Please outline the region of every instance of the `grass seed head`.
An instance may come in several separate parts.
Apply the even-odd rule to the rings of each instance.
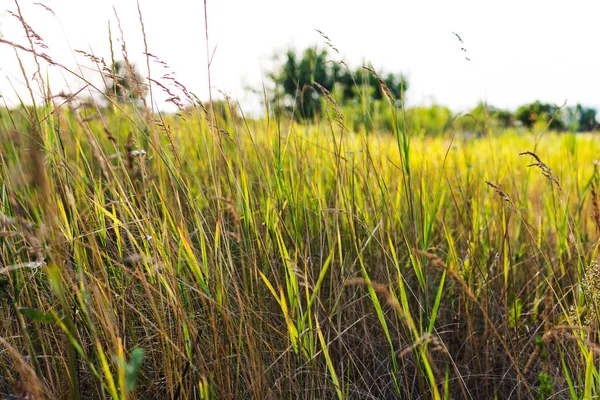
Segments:
[[[485,181],[486,184],[493,188],[496,193],[506,202],[512,207],[510,208],[515,208],[514,204],[512,200],[508,194],[502,190],[499,186],[492,183],[488,181]]]
[[[553,174],[553,173],[549,166],[542,161],[535,153],[528,151],[519,153],[519,155],[529,155],[533,157],[536,161],[536,162],[528,165],[528,167],[538,167],[542,172],[542,173],[548,180],[551,184],[555,184],[561,192],[562,188],[560,184],[557,176]]]

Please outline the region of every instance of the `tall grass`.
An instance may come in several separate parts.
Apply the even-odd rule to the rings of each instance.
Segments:
[[[241,118],[233,106],[222,116],[187,93],[189,106],[177,115],[160,114],[141,104],[78,105],[72,98],[47,94],[45,103],[0,110],[0,313],[0,393],[28,398],[358,398],[597,398],[600,385],[597,357],[599,267],[596,260],[599,230],[597,139],[584,135],[492,133],[474,141],[452,136],[425,137],[412,134],[394,100],[388,103],[393,132],[370,134],[349,129],[331,94],[324,96],[331,109],[327,117],[312,124]]]

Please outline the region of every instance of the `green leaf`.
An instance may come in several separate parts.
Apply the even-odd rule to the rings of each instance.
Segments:
[[[444,270],[442,276],[437,292],[433,308],[431,314],[428,328],[428,332],[431,333],[433,330],[434,325],[436,320],[440,305],[444,286],[447,270]]]
[[[522,309],[523,305],[520,299],[517,298],[513,303],[510,309],[509,320],[509,324],[510,328],[515,328],[517,325],[519,321],[522,314]]]
[[[44,313],[38,309],[22,307],[18,309],[21,314],[33,320],[38,322],[52,324],[57,322],[57,318],[54,314],[50,312],[48,313]]]
[[[130,362],[126,366],[125,370],[126,378],[126,386],[128,391],[131,392],[135,385],[135,381],[139,373],[142,362],[144,355],[143,349],[135,347],[132,352]]]

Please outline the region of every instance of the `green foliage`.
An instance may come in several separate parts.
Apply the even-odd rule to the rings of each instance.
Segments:
[[[222,125],[236,121],[239,121],[241,118],[238,110],[235,105],[230,103],[228,99],[224,100],[213,100],[212,104],[208,103],[205,106],[209,112],[211,112],[216,119],[219,124]],[[191,108],[187,110],[192,113],[193,111]]]
[[[143,349],[137,347],[133,349],[131,354],[130,361],[125,365],[126,383],[126,387],[128,392],[130,392],[134,389],[136,380],[139,374],[142,362],[144,355]]]
[[[0,309],[2,337],[14,351],[0,353],[0,368],[8,377],[0,383],[2,393],[11,393],[20,377],[14,361],[37,360],[39,368],[30,380],[51,386],[49,398],[72,398],[76,387],[82,398],[145,398],[159,392],[170,398],[210,397],[215,398],[285,397],[292,390],[301,398],[402,398],[433,397],[443,389],[450,398],[462,398],[463,391],[476,398],[510,397],[518,380],[522,398],[568,390],[564,370],[578,387],[597,387],[595,361],[581,356],[589,346],[584,330],[565,333],[552,327],[582,328],[593,308],[585,296],[594,277],[581,264],[595,258],[596,227],[590,211],[594,195],[588,189],[600,143],[570,134],[580,144],[569,150],[553,132],[537,143],[546,169],[531,168],[518,153],[530,147],[535,135],[485,135],[481,140],[453,141],[436,133],[453,128],[450,110],[437,106],[398,110],[385,101],[373,101],[366,110],[376,124],[390,123],[398,136],[348,133],[331,120],[299,125],[293,121],[276,136],[271,122],[230,119],[224,103],[204,106],[218,115],[191,107],[184,117],[160,115],[162,126],[178,126],[171,138],[139,112],[101,110],[103,119],[81,120],[81,111],[64,108],[36,110],[47,120],[42,133],[44,169],[32,168],[30,147],[15,139],[15,132],[31,132],[34,125],[19,116],[24,110],[7,110],[0,131],[1,176],[4,187],[0,265],[13,266],[33,258],[38,248],[47,263],[43,268],[12,268],[1,274],[3,289],[15,302]],[[364,116],[363,104],[346,103],[344,124]],[[547,182],[550,170],[558,171],[563,192]],[[580,282],[580,300],[563,294],[572,290],[572,282]],[[42,176],[49,182],[43,197],[34,192]],[[482,120],[494,113],[479,107],[473,112]],[[566,173],[572,164],[579,163],[580,173]],[[590,201],[590,207],[581,206],[580,192]],[[133,156],[133,151],[146,150],[147,157]],[[45,312],[62,316],[54,323]],[[485,341],[473,331],[489,332]],[[499,183],[492,190],[485,180]],[[504,267],[510,279],[502,279]]]
[[[336,89],[341,90],[342,96],[342,101],[360,101],[360,97],[366,97],[372,101],[384,100],[385,95],[384,90],[380,81],[373,73],[362,67],[358,68],[352,72],[346,69],[342,72],[337,64],[337,72],[334,76]],[[388,73],[380,77],[394,99],[399,103],[408,89],[408,83],[406,78],[401,74]]]
[[[316,82],[332,94],[347,120],[348,125],[353,131],[364,130],[368,132],[375,130],[393,131],[394,127],[393,117],[388,113],[386,105],[380,104],[386,96],[383,84],[399,106],[408,87],[408,82],[402,74],[386,73],[378,77],[366,68],[362,67],[351,70],[344,62],[338,63],[329,60],[327,49],[307,48],[300,54],[291,50],[287,51],[281,64],[269,76],[276,88],[272,105],[279,116],[284,109],[299,120],[308,121],[323,117],[325,103],[322,92],[313,84]],[[462,132],[480,134],[512,128],[518,123],[530,130],[536,127],[562,132],[567,127],[576,131],[593,131],[596,127],[596,110],[592,108],[585,108],[580,105],[565,109],[546,103],[536,101],[518,108],[514,113],[481,103],[467,113],[454,117],[447,107],[434,105],[430,107],[416,107],[407,109],[404,118],[410,131],[420,134],[440,134],[451,128],[455,128]]]
[[[538,101],[519,107],[515,113],[515,119],[528,129],[538,126],[542,129],[547,128],[551,130],[558,131],[568,130],[574,132],[590,132],[596,130],[598,126],[596,109],[592,108],[584,107],[580,104],[572,107],[559,107]]]
[[[542,123],[547,126],[550,130],[559,131],[564,129],[565,125],[561,115],[560,108],[546,103],[542,103],[538,100],[533,103],[519,107],[515,113],[516,120],[520,121],[523,125],[529,129],[532,129],[536,123]]]
[[[564,110],[563,117],[566,126],[573,132],[590,132],[597,129],[598,123],[596,118],[597,112],[594,108],[588,108],[584,107],[580,104],[573,107],[569,107]]]
[[[335,92],[339,105],[350,104],[359,104],[363,102],[376,102],[384,99],[384,89],[376,76],[362,67],[353,71],[349,70],[345,63],[336,63],[329,60],[327,50],[320,50],[316,48],[308,48],[303,51],[301,56],[291,50],[286,51],[284,62],[273,72],[269,76],[276,86],[275,103],[277,110],[286,109],[293,112],[296,117],[306,121],[322,115],[322,92],[312,84],[317,83],[330,92]],[[402,74],[386,73],[381,78],[395,100],[400,101],[408,87],[408,82]]]
[[[551,376],[545,373],[540,373],[538,376],[539,384],[537,397],[541,400],[545,400],[550,398],[553,394],[553,390],[554,382]]]
[[[517,327],[522,314],[523,305],[521,300],[516,298],[510,308],[509,321],[509,327],[515,329],[513,328]]]
[[[297,117],[304,119],[311,119],[320,114],[321,110],[321,103],[319,99],[319,94],[313,84],[313,82],[317,82],[330,92],[333,88],[334,76],[334,70],[331,64],[327,64],[327,52],[324,50],[318,50],[315,48],[307,48],[299,59],[294,51],[290,50],[286,53],[285,60],[279,71],[273,73],[269,76],[281,90],[282,100],[287,108],[293,110]]]
[[[593,131],[597,129],[598,123],[596,118],[597,112],[594,108],[585,108],[578,104],[577,107],[579,117],[578,122],[578,130],[584,132],[589,131]]]
[[[406,110],[405,118],[409,128],[414,133],[420,135],[437,135],[442,134],[452,127],[453,116],[451,110],[446,107],[435,104],[429,107],[413,107]]]
[[[515,117],[510,111],[506,110],[493,108],[491,112],[493,118],[495,118],[498,123],[498,126],[502,128],[508,128],[514,126],[514,121]]]
[[[467,113],[460,116],[456,119],[455,125],[461,132],[469,132],[481,134],[491,131],[500,131],[514,126],[514,115],[509,111],[490,106],[484,103],[481,103]]]
[[[281,101],[302,114],[304,125],[238,118],[228,104],[191,105],[184,116],[141,112],[132,107],[100,108],[97,114],[65,104],[2,110],[0,129],[0,291],[10,302],[0,302],[0,394],[26,390],[22,398],[290,398],[442,398],[475,398],[543,398],[568,391],[592,399],[598,388],[596,303],[600,271],[595,261],[600,225],[596,159],[600,144],[586,135],[485,135],[479,140],[450,140],[439,133],[453,129],[491,130],[512,124],[512,114],[481,105],[455,122],[449,109],[439,106],[402,109],[385,100],[378,81],[365,69],[344,73],[339,65],[328,63],[324,52],[314,51],[288,57],[284,74],[278,74]],[[555,111],[540,104],[527,107],[528,122],[549,125]],[[384,74],[392,97],[401,97],[404,82]],[[315,90],[313,80],[332,92],[342,112]],[[532,164],[517,155],[522,151],[536,160]],[[28,259],[44,266],[23,268]],[[542,159],[529,151],[533,142]],[[385,133],[367,136],[374,128]]]
[[[19,308],[19,313],[35,321],[51,324],[57,322],[58,320],[54,314],[50,312],[48,313],[44,313],[38,309],[23,307]]]

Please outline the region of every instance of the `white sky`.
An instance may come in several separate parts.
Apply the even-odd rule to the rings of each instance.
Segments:
[[[514,109],[519,105],[538,99],[557,104],[578,102],[600,108],[600,69],[599,34],[600,0],[547,1],[532,0],[476,1],[308,0],[298,1],[276,0],[208,0],[208,28],[210,53],[216,48],[211,69],[213,94],[219,90],[227,92],[249,109],[259,110],[261,100],[258,96],[245,94],[244,86],[260,89],[262,78],[272,66],[272,55],[277,51],[283,53],[290,45],[299,50],[311,45],[324,45],[324,41],[315,30],[319,29],[329,36],[342,55],[332,55],[332,59],[342,58],[354,68],[367,59],[379,71],[404,72],[409,78],[408,105],[439,103],[458,111],[466,111],[482,100],[499,107]],[[81,49],[109,59],[108,22],[112,21],[113,39],[120,37],[113,11],[113,4],[121,21],[130,58],[141,66],[145,65],[142,36],[135,0],[24,0],[19,1],[25,19],[44,40],[53,59],[71,68],[94,65],[72,50]],[[207,67],[203,0],[140,0],[150,53],[165,61],[183,84],[202,99],[208,99]],[[0,93],[10,105],[17,101],[15,93],[23,94],[22,77],[13,48],[0,43]],[[0,31],[5,39],[26,45],[27,41],[18,21],[4,10],[17,11],[13,0],[0,0]],[[82,84],[53,67],[47,73],[55,93],[68,84],[73,92]],[[453,30],[461,36],[471,62],[467,61]],[[30,77],[34,70],[30,58],[25,54],[23,59]],[[160,77],[165,71],[155,63],[151,68],[154,77]],[[99,83],[98,75],[84,68],[83,72],[87,78]],[[38,5],[40,1],[55,11],[56,17]],[[167,96],[158,95],[159,101]]]

